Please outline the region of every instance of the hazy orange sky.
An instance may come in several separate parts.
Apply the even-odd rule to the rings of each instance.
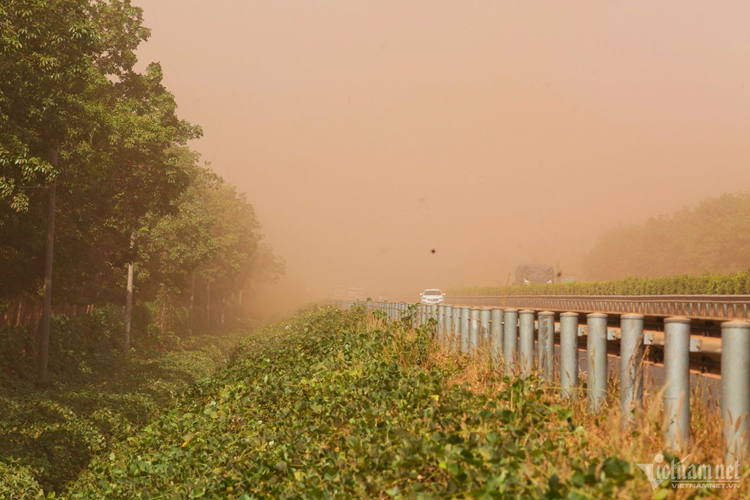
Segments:
[[[597,233],[619,223],[637,222],[695,203],[699,198],[750,188],[750,2],[656,2],[362,1],[136,0],[154,36],[138,52],[143,63],[160,60],[183,117],[202,126],[206,136],[193,144],[224,178],[246,192],[262,221],[268,241],[287,260],[288,275],[280,289],[309,284],[314,292],[335,284],[364,287],[372,293],[503,282],[517,264],[534,260],[576,270],[576,255],[592,246]]]

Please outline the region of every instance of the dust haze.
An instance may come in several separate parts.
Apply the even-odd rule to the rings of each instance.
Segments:
[[[417,299],[418,292],[427,287],[503,284],[518,263],[539,262],[556,266],[566,275],[583,278],[580,259],[601,232],[619,224],[635,223],[697,203],[699,199],[750,187],[750,31],[748,2],[447,2],[359,1],[137,0],[154,35],[138,52],[142,64],[159,60],[185,119],[202,125],[206,136],[192,144],[224,178],[246,192],[264,226],[268,242],[287,260],[287,274],[278,284],[253,293],[260,308],[289,307],[324,296],[332,285],[362,287],[368,295]]]

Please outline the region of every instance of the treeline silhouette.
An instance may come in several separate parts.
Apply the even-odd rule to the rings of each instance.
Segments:
[[[685,208],[671,215],[651,219],[643,224],[618,226],[603,233],[593,248],[586,256],[583,264],[586,278],[590,280],[609,280],[630,277],[660,277],[681,275],[724,274],[735,273],[750,267],[750,192],[745,191],[706,199],[694,208]]]

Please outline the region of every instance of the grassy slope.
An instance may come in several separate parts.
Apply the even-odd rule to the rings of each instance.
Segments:
[[[389,495],[407,497],[469,495],[499,498],[529,496],[595,498],[613,496],[632,479],[630,464],[595,449],[589,452],[586,431],[573,423],[571,410],[544,402],[545,393],[533,380],[509,382],[488,377],[487,391],[456,383],[472,363],[436,362],[435,348],[424,332],[388,327],[359,313],[324,309],[302,313],[289,323],[271,327],[245,341],[229,365],[212,378],[199,382],[173,409],[117,447],[109,456],[99,458],[69,491],[80,498],[212,498],[243,499],[269,497],[355,498]]]
[[[18,498],[33,497],[42,489],[49,491],[61,490],[85,468],[92,457],[107,450],[117,440],[122,439],[156,418],[161,411],[175,402],[181,392],[196,380],[212,373],[238,341],[238,336],[213,337],[203,336],[190,338],[173,351],[161,351],[148,357],[134,355],[127,360],[119,356],[110,356],[100,362],[70,371],[57,379],[49,389],[42,391],[35,389],[32,380],[7,375],[0,378],[0,498]]]

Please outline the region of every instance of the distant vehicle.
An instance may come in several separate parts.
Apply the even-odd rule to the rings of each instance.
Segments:
[[[555,274],[553,267],[547,265],[537,264],[524,264],[517,267],[515,275],[516,276],[515,283],[517,285],[542,284],[554,284]]]
[[[440,304],[444,303],[445,294],[438,289],[425,289],[420,295],[422,304]]]

